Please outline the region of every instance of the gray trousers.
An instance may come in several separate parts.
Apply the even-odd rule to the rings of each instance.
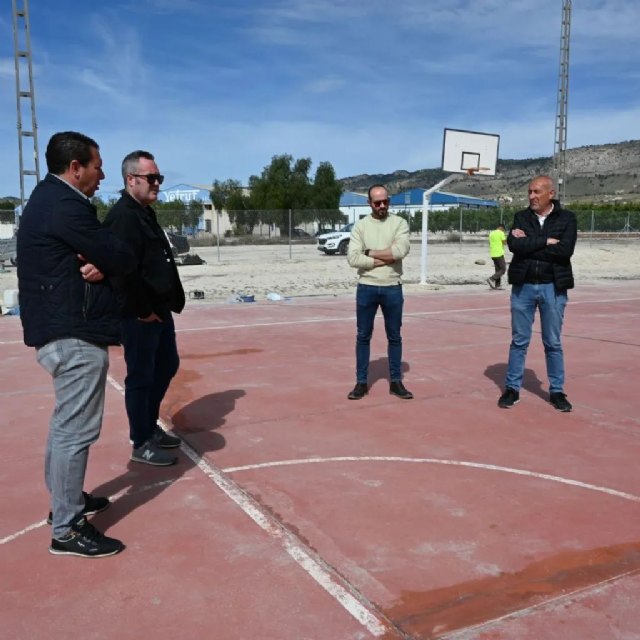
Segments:
[[[107,348],[94,345],[75,338],[66,338],[53,341],[37,350],[37,362],[52,376],[55,394],[55,408],[50,421],[45,460],[45,481],[50,493],[53,520],[52,537],[59,538],[64,536],[81,513],[84,507],[83,489],[89,448],[99,437],[103,415],[106,379],[109,364]]]
[[[496,287],[501,285],[501,279],[504,275],[506,271],[506,262],[504,256],[491,258],[494,264],[494,274],[490,277],[496,283]]]

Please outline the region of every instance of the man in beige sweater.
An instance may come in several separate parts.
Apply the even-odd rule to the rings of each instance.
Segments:
[[[403,258],[409,253],[409,229],[406,221],[399,216],[388,216],[389,196],[387,189],[382,185],[376,184],[369,188],[368,199],[372,212],[355,224],[351,234],[347,257],[349,265],[358,269],[358,280],[356,300],[357,310],[356,369],[356,385],[347,397],[352,400],[362,399],[368,392],[368,371],[370,355],[370,342],[373,331],[375,315],[380,306],[383,314],[388,344],[388,356],[390,380],[390,393],[404,399],[413,399],[413,394],[405,388],[402,382],[402,343],[400,330],[402,322],[403,298],[401,279]]]

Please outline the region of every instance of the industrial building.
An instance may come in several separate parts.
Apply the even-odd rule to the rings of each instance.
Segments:
[[[439,191],[431,194],[429,207],[429,211],[441,211],[459,207],[471,209],[486,209],[499,207],[498,201]],[[392,213],[407,212],[411,215],[418,211],[424,211],[424,194],[427,190],[423,188],[414,188],[391,196],[389,211]],[[348,222],[354,222],[364,215],[368,214],[370,210],[366,193],[344,192],[340,200],[340,209],[347,217]]]

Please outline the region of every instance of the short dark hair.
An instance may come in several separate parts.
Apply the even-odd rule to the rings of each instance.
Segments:
[[[505,225],[503,223],[499,223],[497,226],[497,228],[502,228],[504,230],[506,229]]]
[[[126,181],[127,175],[137,172],[139,160],[142,158],[153,161],[155,160],[154,156],[149,152],[142,150],[136,150],[126,155],[122,162],[121,170],[124,183],[126,187]]]
[[[389,192],[386,186],[382,184],[374,184],[369,187],[368,192],[368,200],[371,200],[371,193],[373,189],[380,188],[384,188],[388,195]]]
[[[92,158],[92,149],[99,150],[99,146],[94,140],[83,134],[72,131],[55,133],[50,139],[45,153],[48,171],[55,175],[62,175],[69,167],[73,160],[77,160],[81,166],[87,166]]]

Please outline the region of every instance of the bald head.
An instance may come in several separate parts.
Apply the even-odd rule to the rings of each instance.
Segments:
[[[537,215],[545,216],[552,211],[552,201],[555,197],[556,193],[553,179],[547,175],[536,176],[529,184],[528,191],[529,206]]]

